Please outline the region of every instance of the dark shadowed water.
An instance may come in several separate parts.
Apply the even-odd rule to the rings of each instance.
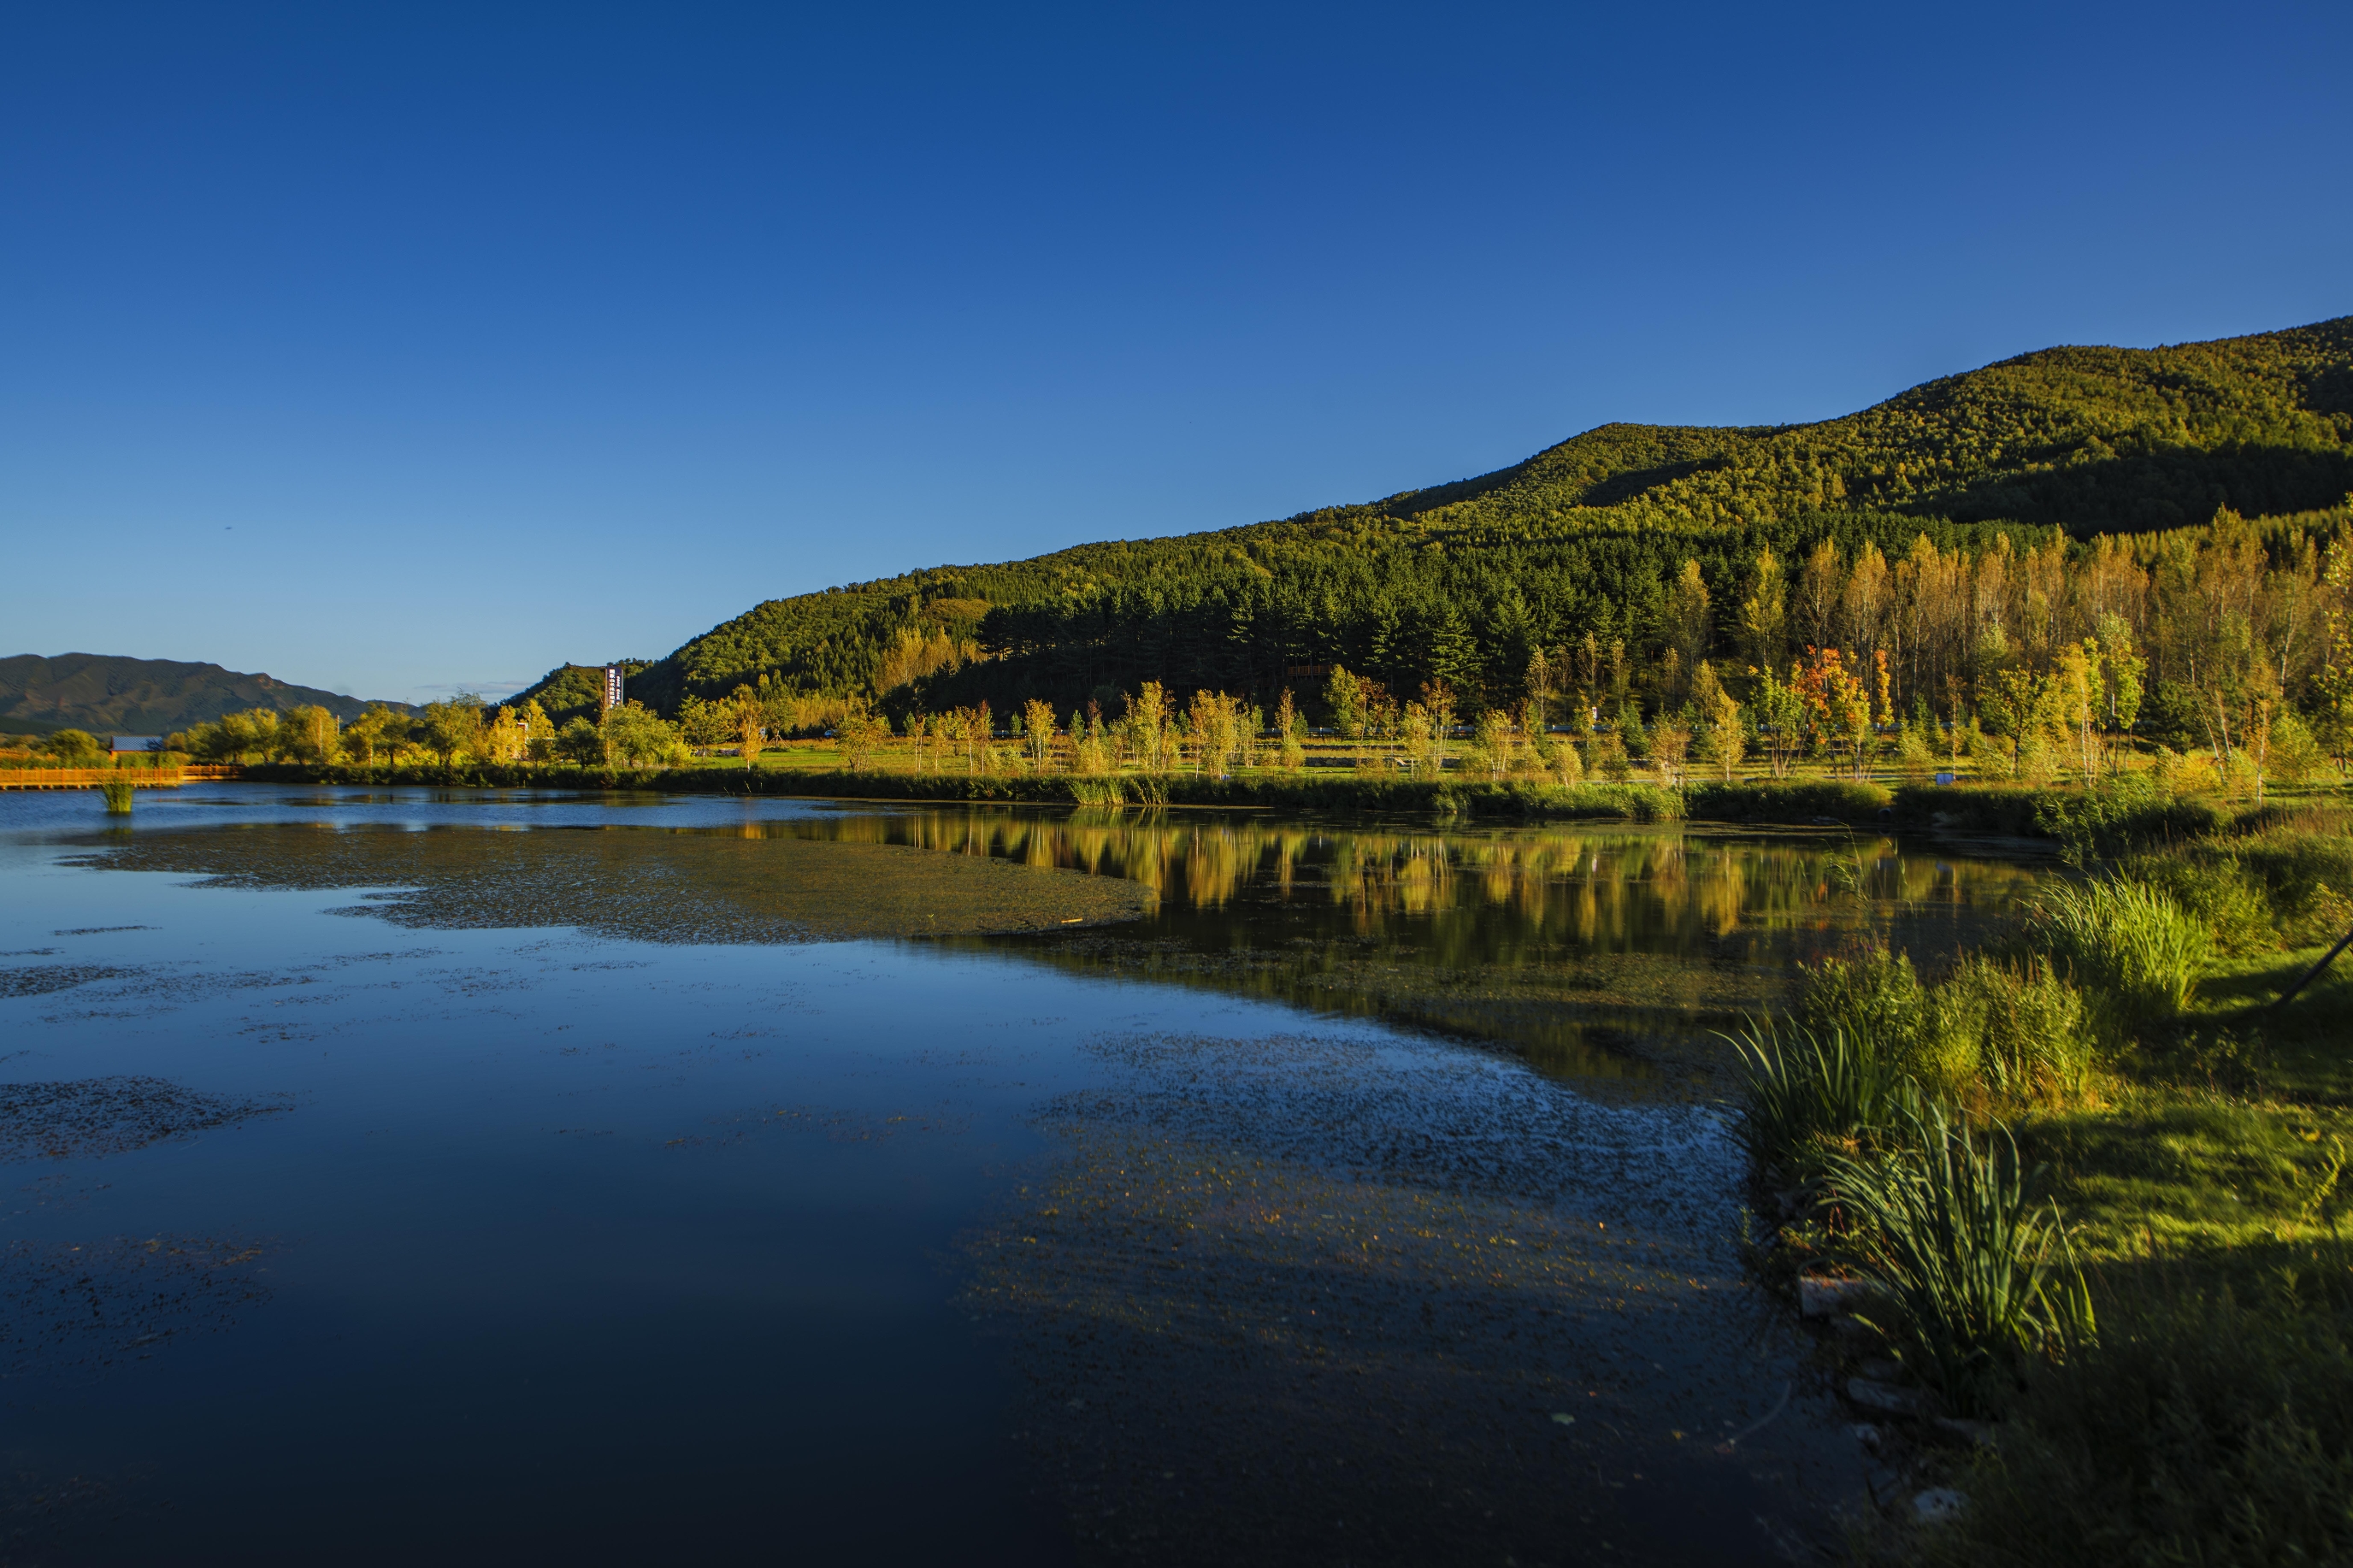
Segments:
[[[1739,1177],[1715,1028],[1781,997],[1793,962],[1876,933],[1925,956],[1963,940],[2032,873],[1862,838],[1319,824],[1225,812],[1112,816],[745,801],[216,787],[143,795],[127,829],[82,794],[0,795],[0,1525],[5,1563],[584,1562],[1387,1563],[1754,1562],[1836,1537],[1835,1510],[1861,1496],[1862,1457],[1810,1369],[1808,1343],[1742,1275]]]

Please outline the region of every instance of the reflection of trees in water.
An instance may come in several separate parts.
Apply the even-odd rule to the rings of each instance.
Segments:
[[[763,824],[691,828],[521,829],[505,825],[435,826],[420,832],[384,826],[259,823],[141,835],[100,850],[90,862],[116,868],[193,873],[237,886],[385,889],[364,907],[395,922],[423,927],[575,926],[632,938],[669,942],[769,942],[826,937],[902,937],[1053,929],[1096,921],[1134,919],[1152,904],[1148,894],[1116,879],[1029,875],[1018,855],[992,856],[979,844],[969,859],[927,855],[872,833],[795,834]]]
[[[1242,897],[1315,901],[1342,915],[1345,931],[1363,941],[1390,941],[1409,930],[1416,942],[1479,964],[1512,963],[1529,952],[1705,952],[1743,927],[1784,934],[1810,951],[1830,937],[1873,928],[1894,935],[1900,921],[1999,909],[2035,879],[2025,867],[1919,854],[1889,839],[1739,838],[1580,826],[1457,830],[1279,823],[1246,816],[1044,814],[973,807],[853,815],[765,826],[767,832],[904,845],[1124,879],[1155,890],[1165,911],[1220,911]],[[1863,899],[1844,892],[1834,867],[1861,860]]]
[[[774,823],[771,832],[868,839],[1125,879],[1160,895],[1144,927],[1050,940],[1029,952],[1056,965],[1289,1001],[1347,1016],[1385,1018],[1511,1044],[1541,1069],[1585,1079],[1639,1071],[1628,1050],[1700,1081],[1721,1066],[1709,1030],[1780,1001],[1797,962],[1873,933],[1927,956],[1965,936],[1957,922],[1999,910],[2035,877],[2024,867],[1917,855],[1893,842],[1577,826],[1460,830],[1284,821],[1238,814],[1062,815],[975,806]],[[1859,855],[1865,870],[1860,900],[1833,870]]]

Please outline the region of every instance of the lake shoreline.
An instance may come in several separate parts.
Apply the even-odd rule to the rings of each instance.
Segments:
[[[2045,851],[2069,836],[2069,804],[2084,797],[2002,784],[1887,784],[1818,779],[1691,782],[1675,788],[1640,783],[1556,784],[1535,779],[1407,778],[1321,770],[1302,773],[1074,775],[1059,773],[967,774],[701,766],[638,769],[511,764],[329,766],[271,763],[240,769],[243,782],[409,787],[629,791],[827,799],[845,802],[1184,807],[1282,810],[1324,815],[1415,816],[1526,822],[1702,823],[1763,827],[1879,827],[1960,835],[2001,842],[2012,852]],[[2191,828],[2214,813],[2201,803],[2163,802],[2157,806]]]

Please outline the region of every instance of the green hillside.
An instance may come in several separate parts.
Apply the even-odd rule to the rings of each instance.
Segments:
[[[2133,534],[2145,567],[2169,530],[2200,529],[2220,513],[2305,519],[2268,548],[2293,555],[2296,535],[2333,527],[2353,482],[2353,316],[2290,331],[2153,350],[2057,347],[1927,384],[1852,416],[1810,425],[1744,429],[1604,425],[1494,474],[1284,520],[1169,539],[1085,545],[1018,563],[936,568],[764,604],[694,639],[632,680],[631,693],[662,709],[766,678],[805,693],[879,700],[887,709],[1045,696],[1063,710],[1155,678],[1180,690],[1209,686],[1265,698],[1336,661],[1406,693],[1440,679],[1473,700],[1511,700],[1537,648],[1585,661],[1576,679],[1662,701],[1678,688],[1648,675],[1671,647],[1685,670],[1695,658],[1777,658],[1806,640],[1886,646],[1887,628],[1791,610],[1780,637],[1737,626],[1769,550],[1793,599],[1800,596],[1799,562],[1831,542],[1839,581],[1811,590],[1841,596],[1867,552],[1936,580],[1995,550],[2008,562],[2052,561],[2051,542]],[[1704,595],[1674,588],[1688,562],[1696,562]],[[1931,690],[1915,658],[1898,683]],[[2064,629],[2047,609],[2034,624],[2045,640]],[[1606,679],[1598,666],[1614,643],[1620,673]],[[2025,614],[2023,580],[2001,616]],[[1937,674],[1975,654],[1947,650]]]
[[[536,700],[554,723],[559,727],[575,717],[596,721],[603,710],[603,665],[561,664],[537,682],[508,700],[518,705],[526,700]],[[638,699],[646,695],[636,687],[636,679],[653,666],[653,661],[638,658],[614,660],[623,668],[627,697]]]
[[[70,653],[51,658],[26,655],[0,658],[0,732],[43,735],[71,727],[104,737],[115,733],[162,735],[220,718],[224,713],[264,708],[285,711],[299,706],[324,707],[344,722],[357,718],[371,704],[351,697],[281,681],[265,674],[234,672],[216,664]],[[386,703],[396,710],[411,710],[407,704]]]

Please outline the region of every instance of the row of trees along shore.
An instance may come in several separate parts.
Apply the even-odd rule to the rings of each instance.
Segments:
[[[65,728],[40,737],[0,737],[0,766],[15,768],[29,765],[38,768],[149,770],[174,765],[179,759],[159,752],[138,752],[113,753],[97,736],[78,728]]]
[[[411,715],[379,704],[345,725],[325,708],[259,709],[232,714],[167,737],[166,747],[201,762],[226,763],[289,763],[314,765],[399,766],[417,761],[437,761],[446,767],[475,762],[505,765],[527,763],[639,767],[686,763],[691,756],[674,726],[633,700],[613,708],[596,723],[576,716],[559,729],[535,701],[493,707],[477,694],[462,693]]]
[[[1649,612],[1621,623],[1609,606],[1578,635],[1548,641],[1530,635],[1526,605],[1441,604],[1418,620],[1388,607],[1381,623],[1419,627],[1415,637],[1373,637],[1364,668],[1337,657],[1292,665],[1263,688],[1145,679],[1120,689],[1099,685],[1061,704],[1029,679],[1034,650],[906,637],[924,656],[884,662],[888,689],[808,692],[773,670],[715,696],[686,695],[668,716],[635,701],[556,725],[534,700],[496,708],[467,694],[410,716],[380,707],[345,726],[320,709],[234,714],[172,739],[197,760],[343,763],[468,763],[674,766],[722,748],[755,765],[762,747],[794,737],[828,736],[849,770],[1109,773],[1332,765],[1680,781],[1688,773],[1960,770],[2032,783],[2094,778],[2136,756],[2189,791],[2259,792],[2262,777],[2308,779],[2353,754],[2353,526],[2338,516],[2250,523],[2223,512],[2209,529],[2073,544],[2062,536],[2016,548],[2003,532],[1974,552],[1920,537],[1900,560],[1825,537],[1791,566],[1763,546],[1725,588],[1693,556],[1663,583]]]
[[[1399,704],[1372,681],[1335,668],[1320,699],[1335,722],[1317,731],[1286,689],[1271,716],[1232,694],[1198,690],[1181,707],[1155,681],[1124,698],[1115,717],[1092,703],[1064,720],[1035,699],[1001,725],[987,706],[905,715],[897,725],[860,705],[819,702],[745,686],[724,703],[689,702],[681,721],[664,721],[633,701],[557,729],[533,701],[495,708],[467,695],[412,716],[379,707],[345,727],[322,709],[238,713],[171,739],[174,748],[201,761],[397,767],[416,759],[459,764],[681,767],[723,748],[754,767],[772,740],[819,726],[843,768],[975,775],[1207,773],[1330,766],[1575,783],[1589,778],[1681,786],[1695,773],[1732,781],[1744,766],[1786,779],[1802,770],[1865,779],[1883,770],[1915,778],[1943,769],[2037,784],[2147,771],[2168,794],[2261,798],[2265,780],[2303,784],[2343,766],[2299,714],[2259,702],[2251,721],[2219,735],[2212,750],[2182,753],[2132,742],[2146,663],[2127,647],[2102,648],[2095,638],[2063,653],[2054,670],[2037,676],[2013,670],[1975,708],[1959,701],[1954,719],[1894,710],[1885,660],[1856,672],[1837,650],[1810,650],[1786,679],[1762,675],[1751,703],[1739,702],[1704,660],[1683,712],[1647,719],[1629,701],[1612,720],[1582,700],[1555,715],[1542,697],[1464,716],[1440,682]]]

